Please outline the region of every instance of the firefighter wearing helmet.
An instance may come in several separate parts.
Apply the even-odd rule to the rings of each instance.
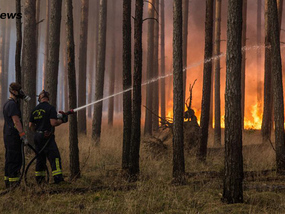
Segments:
[[[34,138],[35,148],[38,153],[46,144],[46,146],[44,150],[38,157],[36,161],[36,169],[35,174],[37,183],[40,184],[45,181],[46,171],[46,159],[48,159],[50,163],[52,170],[52,175],[54,179],[54,183],[57,184],[65,180],[63,179],[61,161],[60,154],[56,142],[55,143],[54,127],[58,126],[64,123],[68,122],[68,115],[63,115],[59,120],[55,107],[49,104],[49,94],[47,91],[43,90],[38,97],[39,104],[35,107],[30,116],[29,126],[35,133]]]
[[[24,131],[23,132],[23,127],[21,119],[21,113],[19,100],[23,99],[27,101],[30,100],[30,97],[26,96],[22,89],[20,83],[12,82],[9,87],[10,97],[3,106],[4,126],[3,135],[4,133],[5,157],[5,174],[4,179],[6,188],[13,187],[19,184],[20,176],[20,171],[22,164],[21,143],[28,144],[27,138]]]

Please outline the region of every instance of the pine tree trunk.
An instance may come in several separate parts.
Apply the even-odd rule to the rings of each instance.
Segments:
[[[261,66],[261,49],[257,49],[257,70],[256,74],[257,84],[257,102],[258,112],[261,112],[262,108],[262,88],[261,71],[262,73]],[[257,5],[257,45],[258,47],[261,46],[261,11],[262,7],[261,6],[261,1],[263,0],[258,0],[257,3],[258,7]]]
[[[159,13],[159,0],[155,0],[154,2],[155,8],[157,12],[154,13],[154,17],[157,21],[154,22],[154,52],[153,57],[154,55],[153,74],[153,78],[156,79],[158,78],[159,62],[158,64],[159,58],[158,60],[159,54]],[[153,84],[153,94],[152,92],[153,100],[153,112],[157,115],[159,115],[159,99],[158,94],[159,86],[158,81],[155,81]],[[155,116],[153,117],[152,118],[152,128],[153,130],[157,130],[159,127],[159,118]]]
[[[242,55],[241,50],[242,40],[241,42],[242,34],[242,0],[229,0],[228,4],[227,47],[227,55],[226,62],[227,66],[226,75],[225,110],[225,160],[223,197],[223,201],[229,203],[243,203],[243,168],[242,145],[242,129],[241,106],[241,67]]]
[[[221,146],[221,109],[220,105],[221,101],[220,96],[220,58],[217,58],[215,61],[215,112],[215,116],[214,137],[214,146]],[[216,57],[220,55],[220,51],[221,33],[221,4],[222,0],[216,0],[215,21],[215,47],[214,54]]]
[[[212,57],[213,55],[213,44],[212,46],[213,38],[213,0],[207,0],[206,3],[206,12],[205,35],[205,47],[204,58],[205,64],[204,62],[203,81],[203,92],[202,99],[201,114],[200,129],[199,144],[200,148],[198,152],[198,156],[200,160],[205,161],[206,159],[207,153],[208,133],[209,121],[210,107],[212,83],[212,61],[208,62]]]
[[[132,42],[131,36],[132,38],[131,30],[132,32],[131,25],[131,18],[132,0],[124,0],[123,3],[123,90],[127,90],[127,89],[131,88],[132,84],[132,55],[131,53],[132,49],[131,40]],[[122,162],[122,169],[129,169],[130,148],[131,140],[132,118],[132,96],[131,91],[123,93],[123,121],[124,125],[123,132],[123,139]]]
[[[6,21],[5,28],[6,26],[5,35],[4,52],[4,59],[3,73],[3,79],[1,80],[3,88],[2,94],[3,98],[3,104],[8,98],[8,80],[9,66],[10,50],[10,46],[11,28],[11,24],[9,20],[10,19],[6,19]]]
[[[112,36],[111,43],[111,48],[112,52],[110,69],[109,74],[110,75],[109,80],[109,95],[110,95],[114,94],[115,84],[116,84],[115,80],[116,62],[116,35],[115,31],[116,21],[116,3],[114,2],[112,6],[113,6],[112,11],[113,27],[112,27],[114,31],[113,32],[111,31]],[[113,126],[114,108],[114,97],[112,97],[109,99],[108,108],[108,124],[109,126]]]
[[[82,0],[81,3],[81,13],[80,34],[79,55],[79,74],[78,97],[78,106],[82,106],[86,105],[86,74],[87,52],[88,30],[88,24],[89,4],[89,0]],[[78,112],[78,130],[79,134],[83,134],[86,135],[86,107]]]
[[[103,98],[104,81],[105,65],[106,42],[106,33],[107,11],[107,0],[100,0],[99,26],[99,32],[98,49],[98,53],[96,75],[96,85],[95,100],[99,100]],[[95,144],[99,144],[101,132],[102,116],[102,107],[103,103],[99,101],[94,107],[94,112],[92,126],[92,137],[95,142]]]
[[[69,94],[69,108],[71,109],[75,108],[77,103],[76,90],[76,83],[75,60],[75,52],[74,41],[73,18],[73,11],[72,0],[66,0],[65,5],[67,19],[66,19],[67,53],[68,72]],[[70,151],[69,155],[70,159],[70,178],[75,179],[80,177],[80,173],[79,152],[78,145],[77,114],[69,115],[69,140],[70,144],[69,147]]]
[[[45,87],[45,82],[48,66],[47,68],[48,62],[49,45],[49,34],[50,18],[50,0],[46,0],[46,19],[45,17],[46,23],[45,30],[46,34],[45,35],[45,47],[44,64],[43,74],[42,85],[43,90]]]
[[[278,15],[279,30],[280,33],[281,30],[282,23],[282,19],[283,5],[283,0],[277,0]]]
[[[143,8],[144,0],[136,0],[136,12],[134,26],[134,63],[133,86],[133,103],[132,108],[133,106],[132,113],[132,133],[130,151],[130,162],[129,169],[130,175],[135,181],[140,170],[139,161],[140,148],[141,132],[141,107],[142,97],[141,93],[142,71],[142,30]]]
[[[184,155],[184,146],[183,115],[184,111],[183,88],[183,66],[182,33],[182,0],[174,0],[173,15],[173,122],[173,183],[184,183],[185,166]]]
[[[264,101],[263,110],[262,131],[262,135],[263,143],[269,143],[271,134],[272,124],[272,107],[273,109],[272,102],[272,87],[271,68],[271,50],[269,47],[271,43],[270,42],[269,34],[270,32],[270,27],[271,23],[269,22],[268,15],[268,6],[269,0],[265,0],[265,61],[264,82]]]
[[[187,68],[187,56],[188,38],[188,22],[189,4],[189,0],[184,0],[182,1],[183,11],[183,46],[183,69]],[[185,103],[185,97],[186,91],[187,85],[186,87],[187,81],[187,70],[184,70],[183,75],[183,99]]]
[[[247,0],[243,0],[243,21],[242,26],[243,24],[242,31],[242,49],[243,47],[242,56],[242,67],[241,82],[242,98],[241,102],[242,108],[242,129],[244,129],[244,120],[245,102],[245,79],[246,61],[246,52],[245,47],[246,47],[247,25]]]
[[[161,16],[161,34],[160,32],[161,38],[161,65],[160,63],[161,69],[161,76],[164,76],[165,74],[165,4],[165,0],[161,0],[161,12],[160,10]],[[166,104],[165,95],[165,78],[163,78],[161,79],[160,90],[160,95],[161,103],[160,101],[161,109],[161,117],[164,118],[166,117],[166,113],[165,102]]]
[[[62,4],[62,0],[51,0],[51,9],[50,13],[53,14],[50,16],[49,37],[49,42],[48,59],[47,70],[45,78],[45,88],[50,94],[50,104],[54,106],[57,106],[57,89],[58,81],[58,75],[59,59],[60,37],[61,16]]]
[[[15,61],[16,78],[16,82],[20,83],[21,85],[21,58],[22,40],[22,24],[21,19],[16,19],[16,23],[17,39],[16,44]],[[16,13],[21,13],[21,0],[16,0]]]
[[[151,80],[153,76],[153,71],[154,55],[154,22],[156,21],[151,19],[146,22],[148,22],[148,26],[147,43],[148,44],[147,51],[147,72],[146,77],[147,75],[147,81]],[[150,109],[152,110],[153,106],[153,83],[151,83],[146,85],[146,106]],[[152,114],[150,111],[146,110],[145,115],[145,125],[144,132],[145,136],[147,134],[152,135]],[[154,16],[154,0],[150,0],[148,4],[148,17],[153,18]]]
[[[28,102],[23,102],[23,115],[22,122],[23,120],[24,129],[28,136],[28,142],[33,142],[33,136],[32,132],[28,129],[28,123],[31,111],[32,111],[36,104],[36,59],[35,55],[36,51],[36,2],[33,0],[26,0],[24,6],[24,29],[23,46],[23,50],[22,67],[23,71],[30,71],[28,72],[23,72],[23,80],[22,85],[23,89],[32,99]]]
[[[285,156],[284,133],[284,106],[283,93],[282,70],[281,58],[280,47],[280,33],[279,31],[280,27],[278,24],[278,14],[277,5],[276,1],[268,1],[268,20],[270,24],[271,22],[270,29],[271,55],[271,69],[273,80],[273,99],[274,111],[275,133],[276,157],[277,172],[280,174],[285,174]]]

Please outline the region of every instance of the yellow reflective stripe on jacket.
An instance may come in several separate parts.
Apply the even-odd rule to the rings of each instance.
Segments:
[[[45,176],[46,174],[46,172],[44,171],[36,171],[35,174],[35,176]]]
[[[16,178],[9,178],[9,182],[14,182],[19,181],[20,178],[18,177],[14,177]]]
[[[62,174],[62,170],[54,170],[56,171],[52,171],[52,176],[53,176],[57,175]]]
[[[5,181],[9,180],[9,177],[5,176],[4,175],[4,179]]]

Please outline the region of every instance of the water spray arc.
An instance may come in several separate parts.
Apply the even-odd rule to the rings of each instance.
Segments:
[[[88,107],[96,104],[109,99],[133,90],[133,87],[131,87],[127,89],[113,94],[85,105],[80,107],[75,108],[68,111],[66,112],[62,111],[58,112],[62,114],[67,114],[67,115],[76,113],[77,112]],[[215,60],[222,58],[226,56],[226,53],[221,53],[220,55],[204,60],[199,61],[190,65],[182,70],[185,72],[189,69],[199,66],[206,63],[209,63]],[[141,84],[141,86],[144,86],[160,80],[163,79],[173,76],[173,72],[170,72],[170,73],[148,80]],[[257,50],[263,48],[271,48],[268,46],[263,45],[259,46],[255,45],[255,46],[246,47],[246,46],[242,48],[242,51],[255,50]],[[281,45],[280,47],[282,48],[285,47],[285,45]]]

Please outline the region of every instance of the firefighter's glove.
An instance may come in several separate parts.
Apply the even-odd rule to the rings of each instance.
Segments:
[[[25,146],[28,145],[28,140],[25,133],[23,132],[18,135],[20,135],[20,139],[21,139]]]
[[[68,121],[68,115],[64,114],[62,114],[62,118],[61,119],[63,123],[67,123]]]

